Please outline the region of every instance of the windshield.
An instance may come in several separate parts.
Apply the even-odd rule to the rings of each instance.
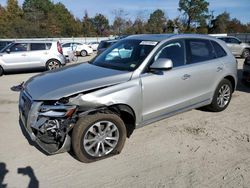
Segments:
[[[4,48],[0,50],[0,52],[5,52],[7,48],[8,49],[13,43],[8,43],[10,44],[7,44]]]
[[[131,71],[135,70],[145,59],[152,50],[158,43],[158,42],[153,41],[131,40],[127,40],[125,39],[115,44],[102,53],[91,62],[93,64],[99,66],[118,70]]]

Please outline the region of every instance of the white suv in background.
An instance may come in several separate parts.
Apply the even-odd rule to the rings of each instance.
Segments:
[[[84,57],[88,55],[91,55],[93,53],[93,49],[89,46],[88,45],[76,42],[70,42],[62,44],[63,54],[66,56],[68,56],[69,53],[73,51],[76,52],[76,55],[80,55]]]
[[[245,58],[249,56],[250,54],[250,45],[246,43],[244,43],[237,38],[235,37],[228,36],[226,37],[218,37],[218,39],[223,40],[227,45],[233,54],[233,55],[238,56],[242,56],[240,57]]]
[[[56,41],[15,41],[4,48],[0,52],[0,75],[2,75],[6,72],[13,71],[25,70],[41,68],[51,70],[58,68],[66,64],[65,58],[62,51],[61,44]]]

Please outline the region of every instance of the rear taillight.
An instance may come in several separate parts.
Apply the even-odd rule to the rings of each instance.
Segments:
[[[63,51],[60,43],[58,41],[57,44],[57,49],[59,53],[63,54]]]

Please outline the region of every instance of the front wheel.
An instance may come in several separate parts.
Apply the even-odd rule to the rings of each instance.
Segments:
[[[73,130],[72,135],[72,144],[73,150],[77,158],[82,162],[92,162],[103,159],[116,154],[120,153],[124,145],[126,138],[126,128],[123,122],[120,117],[112,113],[107,114],[105,113],[96,113],[98,114],[88,115],[79,119]]]
[[[219,112],[225,110],[229,104],[231,100],[232,94],[232,85],[230,81],[226,79],[223,79],[217,87],[217,88],[214,95],[212,102],[208,107],[208,109],[214,112]]]
[[[60,68],[62,66],[60,62],[59,61],[55,59],[53,59],[49,60],[46,64],[46,70],[52,70]]]

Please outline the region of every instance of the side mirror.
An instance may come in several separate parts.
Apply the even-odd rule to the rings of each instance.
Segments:
[[[160,58],[156,60],[150,67],[151,70],[169,70],[173,68],[173,63],[171,59],[165,58]]]
[[[6,53],[10,54],[8,53],[10,53],[10,49],[6,49]]]

